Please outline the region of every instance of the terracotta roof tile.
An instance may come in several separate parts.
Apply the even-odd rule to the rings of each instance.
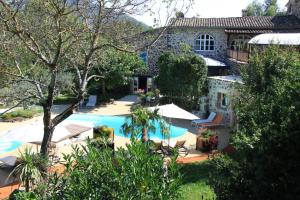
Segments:
[[[273,17],[267,16],[252,16],[242,17],[220,18],[184,18],[172,19],[170,23],[172,27],[195,27],[216,28],[246,28],[250,29],[254,28],[259,29],[282,29],[287,28],[289,29],[300,28],[300,20],[295,16],[277,16]]]
[[[240,34],[255,34],[272,33],[292,33],[290,32],[300,33],[300,28],[296,29],[290,30],[283,30],[261,29],[225,29],[225,33],[231,33],[235,34],[233,33]]]

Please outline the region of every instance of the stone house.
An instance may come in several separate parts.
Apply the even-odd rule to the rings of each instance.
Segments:
[[[287,8],[287,13],[290,15],[294,15],[298,17],[299,19],[300,17],[300,0],[289,0],[289,1],[286,6]]]
[[[237,94],[236,88],[239,84],[243,84],[241,78],[238,76],[228,75],[230,76],[215,76],[209,77],[208,86],[209,90],[208,97],[208,106],[209,112],[216,112],[222,114],[223,118],[223,123],[229,125],[229,126],[234,124],[234,120],[235,118],[233,114],[233,106],[234,98]]]
[[[134,76],[133,93],[140,90],[147,91],[151,90],[154,86],[153,77],[158,74],[157,62],[160,55],[167,51],[180,52],[182,44],[186,44],[190,46],[194,53],[204,58],[208,67],[209,83],[208,105],[203,107],[208,107],[209,112],[214,111],[221,112],[224,116],[226,123],[232,124],[233,120],[232,112],[231,97],[233,93],[232,84],[238,82],[242,82],[235,76],[230,75],[239,75],[239,69],[247,64],[250,53],[248,42],[254,37],[261,34],[270,33],[300,33],[300,8],[299,4],[300,0],[290,0],[287,5],[288,9],[288,15],[284,16],[246,16],[245,10],[242,17],[216,18],[184,18],[184,17],[173,19],[165,33],[149,48],[142,52],[143,57],[147,64],[148,68],[146,75],[138,74]],[[199,111],[205,114],[205,109]]]
[[[293,15],[269,17],[271,16],[244,16],[242,17],[218,18],[178,18],[171,21],[168,29],[151,47],[141,53],[148,66],[148,71],[144,74],[137,74],[134,78],[133,91],[135,92],[141,89],[148,91],[153,87],[153,82],[152,77],[156,75],[158,71],[157,62],[160,55],[167,51],[180,52],[182,44],[190,45],[195,54],[203,56],[207,60],[211,60],[214,62],[208,62],[209,76],[214,76],[234,74],[238,74],[240,65],[247,63],[249,57],[248,44],[249,40],[259,34],[266,33],[300,33],[300,19]],[[219,63],[214,67],[215,63]],[[298,0],[293,1],[299,2]]]

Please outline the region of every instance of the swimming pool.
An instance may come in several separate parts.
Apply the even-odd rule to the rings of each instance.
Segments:
[[[22,141],[12,140],[2,140],[1,138],[0,143],[0,154],[3,154],[14,150],[21,146],[23,143]]]
[[[99,126],[106,125],[110,127],[114,128],[115,135],[128,138],[131,136],[125,136],[121,131],[121,127],[124,123],[126,121],[126,117],[124,116],[109,116],[90,114],[74,114],[65,120],[80,121],[85,121],[92,122],[95,126]],[[170,138],[174,138],[179,137],[183,135],[187,132],[187,129],[170,125]],[[162,136],[161,131],[157,122],[156,124],[156,129],[155,133],[149,131],[149,138],[153,140],[154,139],[160,139],[160,140],[164,139],[163,134]]]

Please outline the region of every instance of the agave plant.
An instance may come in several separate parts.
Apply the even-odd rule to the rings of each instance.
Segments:
[[[18,158],[17,165],[13,170],[10,175],[18,176],[25,187],[26,192],[27,192],[37,183],[41,182],[43,176],[42,171],[43,166],[47,166],[47,159],[43,158],[40,154],[34,153],[31,148],[25,148],[25,150],[24,151],[20,153],[20,157]]]
[[[148,131],[155,132],[156,130],[156,122],[158,122],[161,130],[163,130],[160,132],[164,135],[168,135],[169,133],[169,128],[167,124],[163,119],[158,113],[158,108],[153,111],[151,111],[147,109],[140,106],[139,106],[135,108],[134,108],[130,115],[128,116],[126,121],[122,126],[122,130],[127,136],[130,132],[132,137],[136,137],[137,135],[141,133],[142,135],[142,142],[147,142],[149,138],[148,135]]]

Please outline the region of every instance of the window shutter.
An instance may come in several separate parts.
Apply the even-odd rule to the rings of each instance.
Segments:
[[[219,108],[221,107],[221,93],[218,93],[217,96],[217,103],[216,107]]]

